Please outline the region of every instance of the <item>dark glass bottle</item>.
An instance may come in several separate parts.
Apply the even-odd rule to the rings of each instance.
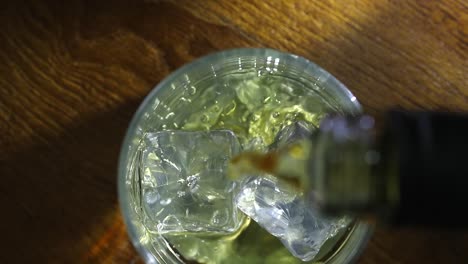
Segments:
[[[373,216],[380,221],[391,225],[443,227],[468,227],[468,220],[464,217],[468,202],[468,155],[466,155],[468,144],[468,115],[456,113],[426,112],[390,111],[386,116],[377,137],[373,119],[368,116],[330,116],[323,120],[318,132],[314,134],[311,141],[307,168],[303,177],[305,190],[310,196],[310,201],[326,212],[333,214],[346,213],[353,213]]]

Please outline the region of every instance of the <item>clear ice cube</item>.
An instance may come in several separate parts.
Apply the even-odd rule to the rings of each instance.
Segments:
[[[295,190],[271,176],[265,176],[263,177],[251,177],[246,179],[241,191],[236,198],[238,208],[274,236],[278,237],[291,254],[303,261],[310,261],[316,256],[324,242],[336,234],[341,229],[348,225],[348,219],[331,219],[321,216],[312,207],[307,205],[301,195]]]
[[[282,128],[276,136],[274,142],[270,145],[269,149],[276,149],[290,144],[298,140],[303,139],[310,137],[316,128],[315,126],[309,123],[302,121],[298,121]]]
[[[145,134],[140,166],[141,171],[140,188],[144,224],[149,231],[160,234],[170,234],[204,233],[225,235],[234,232],[240,227],[245,216],[237,209],[234,198],[239,186],[234,182],[228,180],[225,171],[230,158],[241,150],[237,139],[231,131],[220,130],[218,131],[188,132],[182,131],[164,131]]]

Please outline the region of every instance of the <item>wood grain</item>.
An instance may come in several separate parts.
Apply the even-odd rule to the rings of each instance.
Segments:
[[[0,9],[0,172],[0,196],[3,211],[0,229],[2,235],[0,263],[142,263],[128,240],[117,205],[116,180],[117,158],[123,134],[134,111],[149,90],[172,71],[194,59],[214,51],[237,47],[268,47],[299,54],[321,65],[348,86],[370,113],[377,114],[392,106],[423,109],[468,110],[468,3],[462,0],[438,1],[343,0],[307,1],[207,1],[72,1],[6,1]],[[453,233],[440,231],[401,230],[395,231],[378,230],[358,263],[462,263],[468,261],[468,232]]]

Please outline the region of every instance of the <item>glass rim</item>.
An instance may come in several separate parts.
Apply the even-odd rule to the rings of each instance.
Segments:
[[[335,89],[346,97],[349,101],[358,111],[362,111],[362,107],[355,97],[347,87],[331,74],[327,71],[313,62],[301,56],[292,53],[284,52],[266,48],[237,48],[217,52],[206,55],[196,59],[180,67],[171,73],[162,80],[148,93],[140,104],[133,116],[126,131],[120,150],[118,162],[117,179],[118,203],[123,216],[124,223],[128,234],[133,245],[146,262],[152,258],[147,254],[150,254],[141,244],[138,240],[138,236],[135,227],[130,218],[130,212],[131,208],[125,181],[126,177],[126,167],[132,138],[136,133],[137,126],[146,110],[147,107],[163,88],[185,74],[190,72],[198,67],[221,62],[226,59],[237,57],[245,57],[249,56],[254,57],[288,57],[300,64],[304,65],[304,68],[312,68],[321,74],[327,76],[328,80],[332,81]]]

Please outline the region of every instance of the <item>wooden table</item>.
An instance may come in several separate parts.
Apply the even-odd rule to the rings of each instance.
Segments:
[[[369,113],[378,114],[389,107],[398,106],[415,109],[468,110],[468,2],[461,0],[440,1],[428,0],[393,1],[389,0],[257,1],[153,1],[6,1],[0,7],[0,197],[2,206],[0,263],[142,263],[127,238],[118,207],[116,188],[117,157],[124,132],[134,111],[145,95],[169,73],[182,65],[211,52],[237,47],[268,47],[299,54],[321,65],[349,87]],[[396,231],[377,230],[358,263],[468,263],[468,232],[400,230]]]

